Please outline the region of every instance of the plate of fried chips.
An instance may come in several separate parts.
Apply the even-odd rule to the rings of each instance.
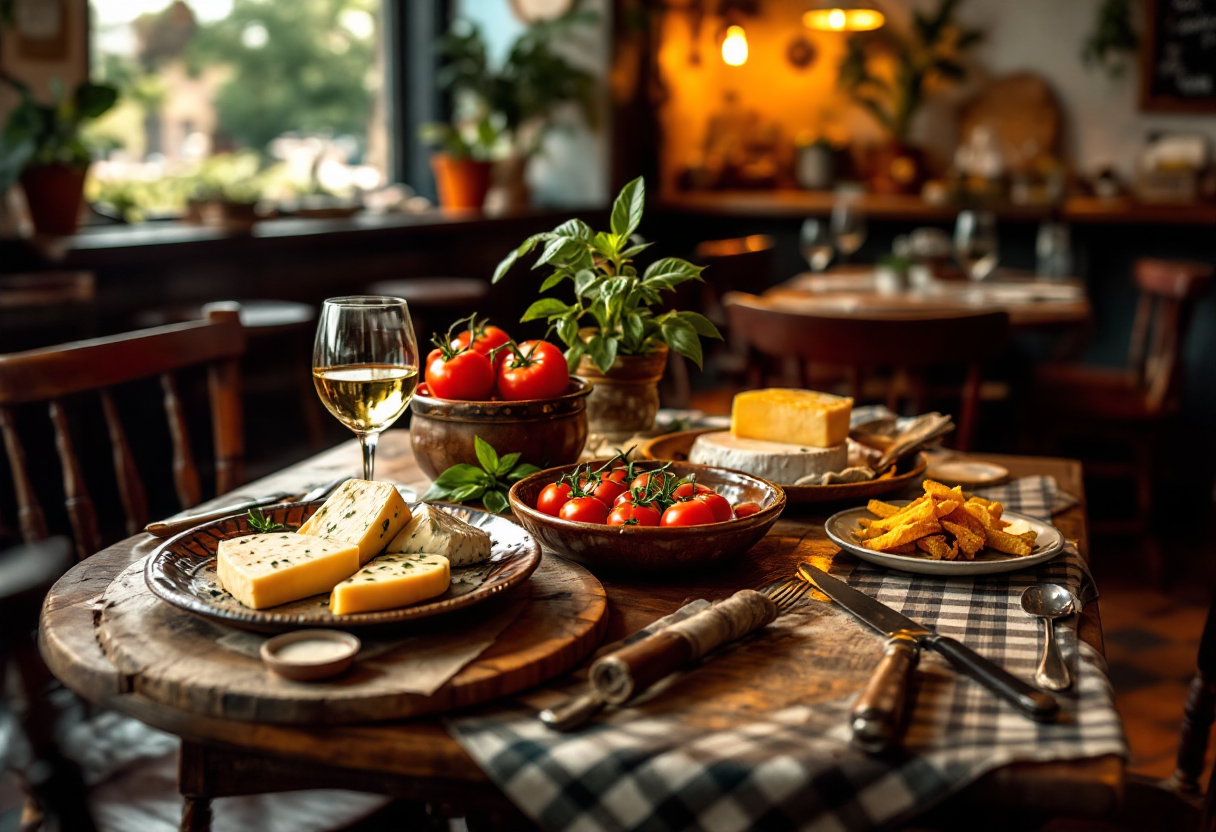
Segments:
[[[940,575],[979,575],[1019,570],[1048,560],[1063,550],[1064,537],[1056,528],[1036,518],[1005,510],[1001,503],[966,494],[959,486],[951,488],[932,480],[924,480],[925,494],[914,500],[870,501],[867,506],[842,511],[830,517],[824,526],[831,540],[852,554],[871,563],[909,572]]]

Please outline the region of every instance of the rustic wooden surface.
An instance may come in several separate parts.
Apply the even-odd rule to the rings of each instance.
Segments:
[[[496,699],[542,683],[572,667],[594,649],[606,625],[606,598],[602,584],[583,568],[558,558],[547,558],[518,593],[448,619],[428,619],[384,634],[359,633],[367,658],[339,678],[327,682],[301,683],[282,679],[267,672],[258,658],[219,643],[221,638],[262,641],[263,636],[245,633],[182,611],[160,601],[147,587],[140,560],[120,574],[106,590],[97,626],[99,643],[123,676],[126,688],[154,701],[206,716],[283,724],[337,724],[379,721],[439,713]],[[417,666],[392,661],[392,653],[416,649],[405,639],[435,633],[453,645],[482,640],[479,629],[502,630],[490,649],[429,696],[408,689]]]
[[[142,534],[101,552],[68,573],[46,598],[40,635],[43,654],[52,670],[65,684],[95,703],[116,709],[193,742],[241,750],[264,757],[399,777],[420,777],[485,786],[487,777],[436,721],[428,719],[374,725],[297,727],[249,723],[198,716],[159,704],[132,691],[98,644],[94,622],[96,602],[114,578],[133,562],[153,551],[157,542]],[[618,639],[677,609],[690,597],[723,598],[742,586],[757,586],[790,574],[797,562],[808,557],[832,558],[839,550],[825,538],[822,515],[787,513],[763,541],[747,553],[717,569],[698,573],[696,578],[632,581],[626,577],[602,578],[609,602],[606,640]],[[953,798],[959,802],[1013,808],[1031,805],[1042,812],[1099,815],[1110,812],[1121,797],[1123,770],[1119,759],[1106,757],[1087,760],[1017,764],[992,773]],[[1087,553],[1085,507],[1080,465],[1070,460],[981,455],[1008,468],[1014,477],[1036,474],[1054,475],[1064,490],[1081,498],[1078,505],[1054,517],[1055,526]],[[298,489],[357,469],[360,453],[353,441],[241,490],[244,495]],[[378,473],[416,487],[424,485],[409,448],[407,432],[395,429],[384,434],[378,452]],[[1101,650],[1101,627],[1096,604],[1090,604],[1080,621],[1080,637]],[[746,707],[742,692],[731,701]],[[872,637],[863,643],[877,650],[879,645]]]

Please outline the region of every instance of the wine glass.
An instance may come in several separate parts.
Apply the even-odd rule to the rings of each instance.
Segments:
[[[859,206],[849,200],[835,203],[831,216],[831,228],[836,247],[842,254],[842,259],[847,261],[849,257],[860,249],[866,238],[866,224],[864,215]]]
[[[813,272],[820,273],[825,270],[835,254],[835,248],[830,228],[826,222],[816,219],[806,219],[800,228],[800,243],[802,254],[809,264]]]
[[[972,280],[979,281],[987,277],[997,266],[999,255],[999,242],[996,229],[996,216],[989,211],[962,210],[958,215],[954,235],[954,250],[956,259]]]
[[[406,301],[399,298],[375,296],[349,296],[325,300],[322,308],[313,353],[313,379],[322,402],[337,419],[357,434],[362,450],[364,479],[373,480],[375,450],[379,435],[402,415],[413,396],[418,379],[419,365],[418,349]]]

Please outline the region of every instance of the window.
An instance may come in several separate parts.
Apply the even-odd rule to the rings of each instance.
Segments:
[[[348,197],[386,183],[389,156],[379,0],[91,0],[93,76],[120,87],[120,104],[92,128],[92,137],[105,151],[94,167],[88,195],[131,219],[182,215],[191,197],[217,197],[228,201],[289,200],[313,196]]]

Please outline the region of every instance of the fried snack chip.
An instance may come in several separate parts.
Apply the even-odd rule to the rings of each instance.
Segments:
[[[968,560],[974,559],[975,554],[986,545],[986,539],[974,533],[967,527],[947,521],[942,521],[942,527],[955,536],[960,550]]]
[[[963,508],[967,511],[981,523],[985,530],[990,531],[997,528],[995,520],[992,516],[988,507],[973,503],[964,504]]]
[[[966,510],[965,506],[960,506],[949,514],[942,518],[956,524],[967,528],[977,535],[982,538],[986,537],[986,531],[983,525],[978,518]]]
[[[919,541],[915,541],[898,546],[888,550],[888,553],[899,554],[911,554],[915,552]]]
[[[994,520],[999,520],[1003,512],[1003,505],[998,501],[990,501],[979,497],[973,496],[966,500],[965,505],[972,506],[983,507]]]
[[[881,519],[889,517],[899,513],[902,509],[889,503],[874,499],[871,499],[867,505],[867,509],[873,514]],[[861,520],[861,524],[867,524],[867,521]]]
[[[944,485],[935,481],[926,479],[923,484],[924,491],[929,496],[939,500],[954,500],[964,504],[968,498],[963,492],[960,486],[956,486],[952,489],[948,488]]]
[[[934,519],[936,515],[936,503],[926,495],[911,503],[898,513],[871,523],[869,528],[877,528],[889,531],[906,524],[926,519]]]
[[[945,534],[929,535],[919,539],[915,543],[916,547],[926,552],[935,560],[952,560],[956,558],[959,550],[957,542],[949,543]]]
[[[888,551],[895,547],[904,545],[927,535],[941,532],[941,525],[933,518],[921,518],[902,525],[876,538],[866,540],[861,543],[863,547],[877,551]]]
[[[1022,538],[996,529],[989,529],[986,543],[988,547],[1004,553],[1025,556],[1030,554],[1034,546]]]

